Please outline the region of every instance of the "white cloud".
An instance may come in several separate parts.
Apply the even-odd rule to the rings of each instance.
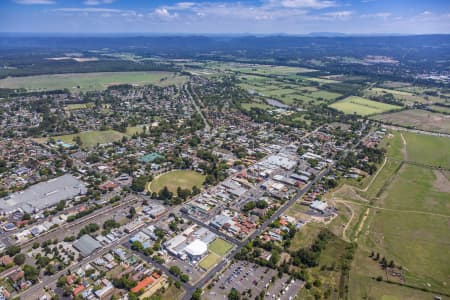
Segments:
[[[153,15],[158,17],[160,18],[167,19],[171,19],[176,17],[179,15],[176,13],[170,13],[169,10],[163,7],[159,8],[157,8],[153,11]]]
[[[14,0],[15,2],[19,4],[32,5],[46,5],[55,4],[56,2],[52,0]]]
[[[359,17],[364,18],[383,18],[385,19],[392,16],[392,13],[388,12],[377,12],[379,13],[367,14],[363,14]]]
[[[55,12],[68,13],[99,13],[110,14],[129,13],[134,11],[130,11],[117,9],[103,8],[86,7],[84,8],[60,8],[52,10]]]
[[[104,4],[110,4],[114,2],[114,0],[85,0],[83,3],[86,5],[92,5],[92,6]]]
[[[330,12],[322,14],[325,15],[323,16],[339,19],[346,19],[352,16],[353,14],[353,12],[351,11],[333,11],[335,12]]]
[[[319,9],[337,6],[337,5],[335,1],[323,0],[269,0],[268,3],[269,6],[276,6],[288,8],[304,8]]]

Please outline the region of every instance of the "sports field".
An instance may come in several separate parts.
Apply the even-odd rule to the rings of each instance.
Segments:
[[[221,257],[218,255],[214,253],[210,253],[199,262],[199,266],[205,270],[209,270],[212,267],[218,262],[220,261]]]
[[[75,134],[56,136],[51,137],[56,141],[60,140],[65,143],[75,145],[74,137],[79,136],[82,142],[82,147],[92,147],[98,144],[105,144],[110,143],[121,140],[125,134],[117,131],[111,130],[106,130],[104,131],[88,131],[82,132]]]
[[[208,249],[213,252],[220,256],[223,256],[229,252],[233,247],[233,245],[227,241],[226,241],[222,239],[218,238],[213,241],[213,242],[209,244]]]
[[[64,108],[64,109],[68,111],[72,110],[76,110],[83,109],[92,108],[94,105],[94,103],[90,102],[89,103],[71,104],[66,105]]]
[[[110,72],[88,73],[78,73],[66,74],[46,75],[19,77],[10,77],[0,80],[0,88],[22,88],[33,91],[46,90],[51,90],[68,89],[72,92],[103,90],[112,85],[123,84],[139,84],[137,85],[154,84],[159,86],[178,85],[186,81],[186,76],[177,75],[171,72],[155,71],[153,72]]]
[[[450,133],[450,115],[446,115],[438,113],[435,113],[424,110],[416,109],[407,110],[374,116],[373,115],[372,119],[395,125],[398,125],[421,130],[428,131],[444,133]]]
[[[334,103],[328,106],[343,112],[346,114],[357,114],[363,116],[378,114],[402,108],[399,106],[374,101],[360,97],[355,96],[351,96],[344,99]]]
[[[189,170],[175,170],[168,172],[164,173],[156,177],[149,183],[148,187],[150,191],[154,192],[158,192],[166,186],[172,193],[176,194],[177,188],[180,187],[184,189],[192,189],[194,185],[200,189],[205,179],[205,176],[197,172]]]

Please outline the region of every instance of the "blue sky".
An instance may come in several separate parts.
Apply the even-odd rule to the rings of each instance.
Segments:
[[[0,0],[0,32],[77,33],[223,33],[240,34],[244,33],[267,34],[284,33],[289,34],[303,34],[313,32],[339,32],[352,34],[389,33],[417,34],[432,33],[450,33],[450,1],[446,0],[267,0],[236,1],[232,0],[174,1],[146,0]]]

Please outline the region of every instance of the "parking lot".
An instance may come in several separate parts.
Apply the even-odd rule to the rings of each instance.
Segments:
[[[228,292],[233,288],[242,294],[251,289],[251,297],[247,292],[246,297],[252,300],[263,292],[265,296],[265,299],[276,299],[285,300],[294,299],[301,287],[303,287],[303,282],[299,280],[290,281],[288,275],[284,274],[281,279],[277,277],[277,271],[269,268],[263,267],[244,261],[240,261],[232,265],[216,278],[216,281],[213,288],[205,293],[206,298],[212,300],[227,299]]]

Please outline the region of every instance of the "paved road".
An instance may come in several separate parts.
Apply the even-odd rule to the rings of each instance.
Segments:
[[[287,209],[308,192],[313,186],[313,185],[319,181],[325,176],[333,169],[337,162],[334,162],[321,172],[302,190],[295,196],[291,199],[283,204],[283,206],[267,220],[252,234],[244,241],[250,241],[254,239],[258,236],[272,223],[278,218],[285,213]],[[220,272],[242,248],[246,243],[242,243],[235,248],[218,264],[214,267],[188,291],[187,290],[182,299],[183,300],[187,300],[191,299],[193,291],[194,291],[198,288],[202,288],[206,284]],[[368,136],[368,134],[360,139],[358,143],[352,146],[345,152],[345,156],[356,148],[360,144],[362,140]]]
[[[187,95],[193,104],[197,112],[201,117],[205,125],[205,129],[206,131],[210,131],[211,127],[206,119],[203,114],[200,108],[197,104],[196,101],[191,94],[187,85],[184,85],[184,89]]]
[[[98,251],[92,255],[85,258],[81,261],[65,269],[58,272],[51,276],[44,278],[44,280],[34,285],[28,289],[15,295],[23,299],[36,299],[36,295],[45,287],[55,282],[59,278],[67,273],[67,270],[74,271],[80,267],[85,265],[89,262],[95,261],[98,258],[104,255],[110,251],[126,241],[128,241],[131,236],[141,228],[136,228],[135,230],[125,235],[121,238],[114,242],[102,248]]]
[[[139,199],[134,195],[130,195],[123,200],[119,205],[113,206],[107,206],[96,211],[84,217],[69,223],[66,223],[63,225],[47,232],[45,234],[34,237],[24,242],[15,243],[23,248],[31,247],[34,242],[42,242],[51,239],[55,238],[58,232],[69,232],[72,228],[77,227],[81,227],[88,224],[92,220],[100,216],[105,215],[111,215],[111,213],[122,208],[124,206],[129,205],[138,201]]]

